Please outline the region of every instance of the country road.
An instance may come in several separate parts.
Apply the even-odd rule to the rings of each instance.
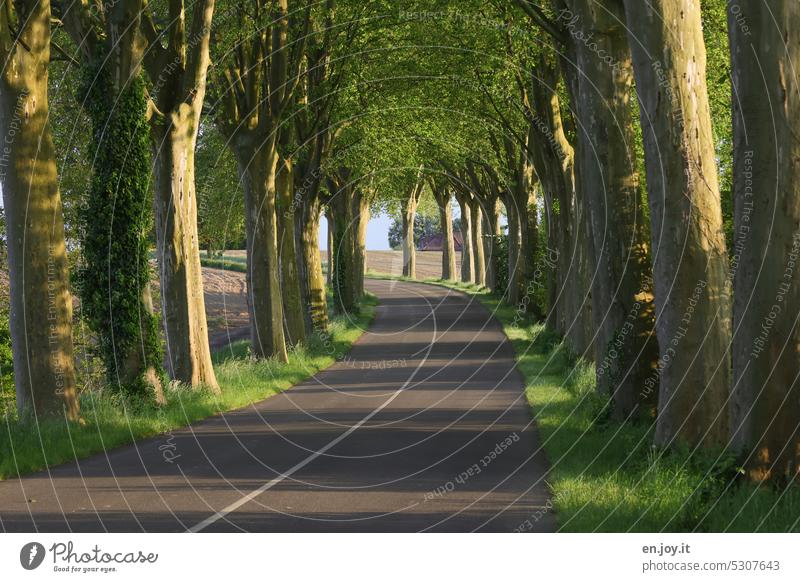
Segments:
[[[0,482],[0,531],[151,532],[198,531],[512,531],[526,524],[525,530],[551,531],[556,528],[545,483],[547,467],[524,396],[522,379],[514,367],[513,351],[496,320],[479,304],[463,294],[430,285],[369,280],[366,287],[380,299],[376,320],[347,356],[332,367],[284,393],[251,406],[194,424],[187,428],[26,477]]]

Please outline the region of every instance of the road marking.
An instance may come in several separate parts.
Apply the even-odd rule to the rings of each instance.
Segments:
[[[438,333],[435,314],[432,319],[433,323],[432,339],[428,345],[428,351],[408,378],[398,390],[385,402],[339,436],[314,453],[260,487],[234,502],[187,530],[190,533],[197,533],[254,499],[262,493],[272,488],[283,480],[304,467],[314,460],[322,455],[362,426],[399,396],[412,381],[427,360],[434,344]]]

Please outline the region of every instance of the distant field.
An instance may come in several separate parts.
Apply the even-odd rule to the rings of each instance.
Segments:
[[[367,251],[367,269],[376,272],[395,275],[402,275],[402,251]],[[441,251],[425,251],[416,253],[416,268],[417,278],[441,277]],[[245,250],[232,250],[225,253],[225,258],[234,261],[245,261]],[[327,253],[323,250],[321,254],[323,264],[327,263]],[[460,252],[456,252],[456,266],[460,265]]]
[[[398,275],[402,275],[402,251],[367,251],[367,269],[373,271],[387,274]],[[439,251],[425,251],[416,253],[416,274],[417,278],[422,279],[432,277],[441,277],[442,270],[441,263],[443,254]],[[460,265],[460,252],[456,252],[456,266]]]
[[[203,272],[205,303],[208,321],[209,334],[213,345],[224,344],[231,331],[247,327],[249,319],[247,305],[245,273],[235,271],[204,267]],[[402,251],[367,251],[367,269],[374,272],[393,275],[402,275]],[[441,252],[435,251],[417,252],[417,265],[416,270],[417,278],[422,279],[441,276]],[[246,254],[244,250],[225,251],[223,259],[228,262],[242,263],[246,262]],[[320,251],[324,268],[327,261],[327,251]],[[153,292],[157,309],[160,297],[156,287]],[[456,264],[460,265],[460,253],[456,252]]]

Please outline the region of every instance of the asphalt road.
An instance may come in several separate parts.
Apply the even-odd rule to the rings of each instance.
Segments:
[[[381,299],[373,326],[338,364],[284,393],[251,406],[203,421],[181,430],[18,479],[0,482],[0,531],[151,531],[506,531],[516,530],[551,531],[555,526],[544,481],[547,467],[524,396],[522,380],[514,366],[512,347],[489,312],[463,294],[428,285],[369,280],[367,287]]]

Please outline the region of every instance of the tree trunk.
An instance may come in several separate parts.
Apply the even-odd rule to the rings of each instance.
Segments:
[[[151,137],[154,151],[155,217],[156,239],[161,279],[162,315],[167,343],[167,367],[172,379],[193,385],[204,385],[217,393],[219,389],[211,362],[199,252],[194,167],[194,153],[206,86],[206,78],[209,61],[210,29],[214,6],[214,0],[199,0],[194,6],[189,30],[185,31],[183,19],[172,19],[170,32],[162,31],[172,39],[167,47],[152,38],[145,52],[145,67],[155,87],[152,93]],[[182,9],[173,3],[170,12],[182,15]],[[187,50],[186,32],[191,36],[191,50]]]
[[[332,256],[334,264],[332,285],[334,298],[334,308],[337,313],[352,313],[356,304],[355,279],[353,274],[356,267],[354,259],[353,224],[351,197],[351,184],[336,189],[329,206],[332,213],[333,222],[332,237],[333,241],[332,250]]]
[[[591,236],[588,211],[585,200],[584,191],[588,186],[582,176],[582,165],[575,162],[575,151],[571,146],[559,145],[564,154],[562,160],[563,176],[559,180],[559,205],[562,210],[559,217],[563,231],[562,235],[567,242],[564,247],[559,247],[561,263],[560,270],[563,274],[564,284],[560,291],[564,298],[564,318],[565,334],[571,347],[577,355],[590,361],[594,359],[593,341],[595,336],[591,307],[591,281],[593,274],[590,270],[594,262],[594,250],[590,240]],[[573,46],[568,46],[566,52],[560,58],[566,87],[572,102],[577,103],[580,98],[580,75],[574,66],[577,56]],[[538,84],[539,91],[543,89],[551,101],[556,95]],[[558,112],[558,124],[562,123]]]
[[[643,130],[653,246],[657,336],[660,349],[660,381],[656,444],[667,446],[679,440],[696,447],[728,442],[726,404],[730,382],[729,346],[731,339],[730,302],[727,260],[705,74],[706,58],[699,3],[676,0],[624,0]]]
[[[193,125],[192,114],[185,116],[187,110],[183,109],[171,116],[167,126],[157,123],[153,124],[152,136],[154,144],[155,188],[155,222],[160,274],[163,319],[166,338],[166,352],[167,368],[171,378],[192,385],[205,385],[215,391],[219,391],[210,355],[197,232],[197,212],[194,185],[194,151],[196,131]]]
[[[354,215],[354,224],[353,228],[355,236],[353,237],[354,249],[354,291],[356,300],[360,300],[363,296],[365,291],[364,285],[365,273],[367,266],[366,241],[368,224],[370,219],[370,197],[360,190],[356,190],[352,201],[353,207],[352,211]]]
[[[559,217],[555,209],[550,195],[543,188],[544,218],[546,229],[546,235],[547,247],[544,251],[544,263],[548,274],[546,284],[546,326],[557,331],[559,325],[560,317],[558,305],[559,297],[558,298],[559,258],[561,254],[559,244],[559,235],[561,231],[559,224]]]
[[[247,135],[240,133],[236,153],[237,163],[244,192],[246,233],[247,237],[247,288],[251,335],[251,351],[255,358],[275,358],[281,361],[288,361],[283,324],[283,303],[280,285],[280,269],[277,244],[277,223],[275,205],[278,155],[273,138],[266,143],[250,144]]]
[[[292,346],[296,346],[306,340],[306,328],[303,302],[298,271],[298,255],[296,247],[295,223],[293,207],[294,189],[294,181],[292,161],[288,159],[281,159],[280,168],[276,175],[276,183],[278,207],[276,213],[279,236],[278,251],[281,273],[280,287],[283,299],[285,334],[286,342]]]
[[[579,167],[575,167],[576,192],[572,200],[571,214],[569,220],[572,227],[568,254],[572,263],[568,270],[568,280],[566,290],[569,295],[570,317],[567,335],[572,348],[578,356],[590,361],[594,361],[594,350],[593,343],[595,334],[592,313],[591,279],[593,275],[591,267],[594,263],[593,248],[590,242],[590,228],[588,211],[582,191],[587,185],[581,178]]]
[[[329,204],[326,208],[325,213],[327,228],[327,249],[326,247],[327,255],[327,283],[328,287],[332,287],[334,262],[333,251],[333,233],[334,225],[332,213]]]
[[[800,359],[798,353],[800,334],[797,312],[800,301],[800,276],[796,267],[800,251],[800,147],[797,140],[797,129],[800,125],[800,102],[796,72],[800,66],[800,4],[793,0],[776,0],[767,4],[760,1],[748,0],[739,3],[741,11],[728,11],[734,92],[734,257],[733,354],[734,385],[731,409],[731,428],[734,449],[740,452],[749,477],[755,481],[792,482],[800,471]]]
[[[455,258],[453,234],[452,207],[450,201],[450,193],[445,187],[440,191],[434,191],[434,196],[439,207],[440,219],[442,234],[442,280],[448,281],[455,279]]]
[[[403,251],[403,276],[416,279],[416,262],[414,229],[417,205],[416,192],[416,187],[403,202],[402,207]]]
[[[503,203],[505,207],[508,223],[508,237],[507,246],[508,250],[507,261],[508,280],[505,292],[509,304],[514,305],[518,304],[520,298],[519,293],[520,247],[521,246],[520,235],[520,230],[519,213],[510,191],[506,191],[503,195]]]
[[[537,222],[535,198],[535,176],[531,167],[523,161],[517,172],[516,180],[512,190],[513,202],[515,212],[519,219],[519,225],[520,247],[518,263],[518,273],[516,279],[515,304],[521,310],[532,315],[538,320],[541,315],[541,311],[536,300],[536,287],[539,283],[538,279],[537,264],[538,243]]]
[[[321,207],[319,195],[312,198],[307,198],[302,210],[302,221],[303,225],[301,233],[302,241],[302,248],[307,275],[306,280],[307,291],[306,302],[311,316],[312,326],[315,331],[327,331],[328,325],[328,314],[326,282],[322,272],[319,239],[319,232],[321,213]]]
[[[163,354],[158,319],[153,311],[149,259],[152,201],[150,197],[151,168],[147,131],[147,103],[140,71],[143,45],[140,28],[143,0],[111,3],[98,19],[90,15],[88,3],[75,3],[62,9],[60,16],[65,30],[79,49],[81,82],[75,98],[91,119],[92,135],[88,156],[92,163],[91,180],[87,201],[77,209],[82,260],[78,265],[76,279],[81,301],[81,316],[97,339],[110,389],[139,394],[163,404],[162,369]],[[94,24],[103,25],[104,38],[99,34]]]
[[[500,258],[497,253],[497,247],[496,242],[501,234],[499,220],[499,199],[496,194],[493,196],[488,196],[486,204],[486,219],[485,223],[486,237],[484,237],[484,251],[486,259],[486,285],[493,293],[497,291],[497,271]]]
[[[658,347],[654,332],[654,304],[649,282],[651,270],[639,186],[634,138],[634,120],[630,101],[633,73],[622,5],[619,0],[572,1],[574,15],[571,19],[584,35],[591,35],[599,50],[580,42],[575,43],[577,58],[579,88],[576,107],[581,129],[578,135],[578,153],[584,194],[589,215],[591,241],[594,254],[592,264],[592,313],[597,336],[594,347],[598,390],[613,397],[615,418],[624,419],[634,414],[652,417],[655,409],[655,388],[642,389],[652,379],[658,358]]]
[[[474,260],[474,273],[475,283],[480,286],[485,286],[486,282],[486,266],[483,239],[483,214],[481,202],[477,198],[473,198],[470,204],[470,208],[472,220],[472,245]]]
[[[8,20],[12,7],[4,6],[0,18],[0,47],[5,61],[0,80],[0,125],[5,140],[0,159],[0,173],[6,219],[10,289],[10,329],[18,410],[22,413],[30,408],[37,415],[49,413],[64,414],[68,420],[78,420],[79,410],[73,355],[72,328],[72,305],[62,211],[53,141],[48,122],[48,66],[50,58],[50,6],[48,1],[21,0],[13,6],[19,10],[20,29],[12,33]]]
[[[472,223],[472,215],[468,196],[463,194],[457,193],[456,198],[460,207],[461,215],[462,248],[461,261],[461,282],[474,282],[474,270]]]
[[[561,115],[560,99],[554,88],[558,85],[559,72],[556,65],[543,57],[537,68],[537,79],[532,86],[532,96],[536,111],[529,112],[530,131],[528,141],[532,153],[532,161],[549,207],[548,219],[551,239],[555,241],[555,284],[554,301],[549,305],[548,322],[558,333],[568,338],[574,350],[580,353],[585,352],[584,323],[585,311],[582,306],[584,302],[583,251],[588,243],[581,236],[579,206],[577,200],[574,151],[566,136]]]

